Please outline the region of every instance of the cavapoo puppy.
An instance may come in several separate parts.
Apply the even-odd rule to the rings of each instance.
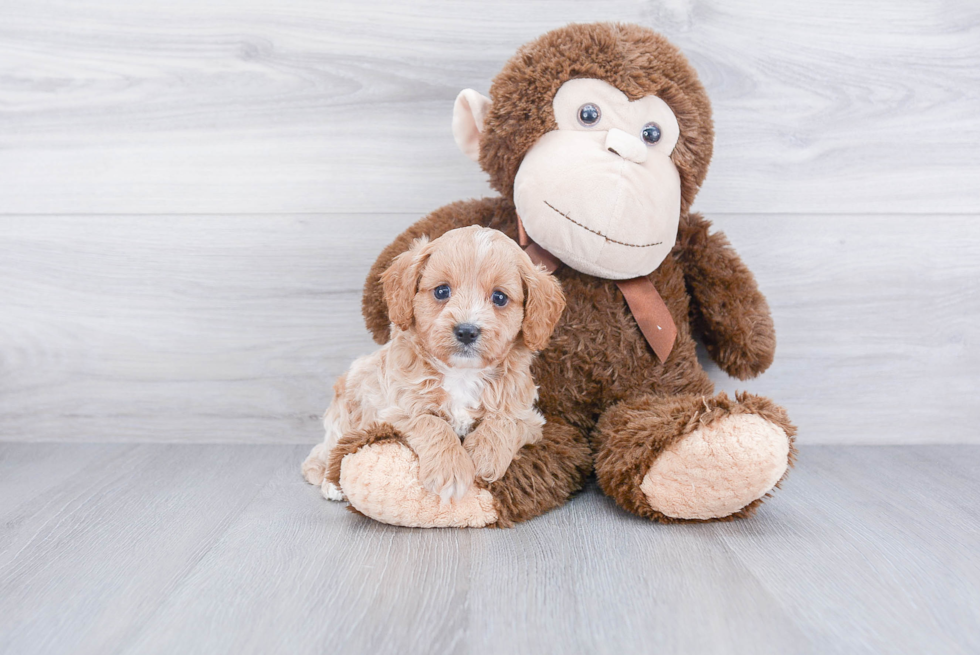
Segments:
[[[410,250],[398,256],[381,278],[391,323],[391,340],[375,353],[357,359],[335,385],[335,397],[324,417],[325,441],[314,448],[301,467],[307,482],[321,486],[325,498],[343,500],[343,491],[323,479],[330,452],[342,434],[386,422],[399,431],[419,458],[420,483],[446,501],[463,497],[477,475],[490,483],[503,475],[520,447],[540,440],[544,419],[534,406],[538,392],[529,370],[535,353],[545,346],[566,304],[557,280],[534,264],[515,242],[497,230],[474,226],[451,230],[432,242],[418,238]]]

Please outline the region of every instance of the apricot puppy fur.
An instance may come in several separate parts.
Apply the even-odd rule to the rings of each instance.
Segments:
[[[477,226],[451,230],[432,242],[421,237],[382,274],[382,281],[391,324],[391,338],[380,350],[356,360],[335,385],[335,398],[324,416],[325,438],[309,455],[301,468],[307,481],[321,486],[325,498],[342,500],[343,491],[324,479],[329,453],[343,434],[386,422],[400,432],[419,458],[420,483],[446,501],[463,497],[477,476],[489,483],[502,477],[520,447],[539,440],[545,420],[535,407],[538,394],[529,369],[536,352],[545,347],[566,303],[556,279],[535,265],[513,240],[498,231]]]

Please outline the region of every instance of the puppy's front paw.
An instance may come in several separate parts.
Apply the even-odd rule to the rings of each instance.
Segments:
[[[475,474],[474,465],[466,451],[457,446],[434,456],[420,459],[420,478],[424,487],[431,492],[440,496],[443,502],[461,499],[466,493],[473,482]]]
[[[494,440],[485,438],[481,434],[473,433],[464,441],[464,447],[468,453],[474,465],[476,475],[487,482],[493,482],[501,478],[507,470],[513,458],[510,450]]]

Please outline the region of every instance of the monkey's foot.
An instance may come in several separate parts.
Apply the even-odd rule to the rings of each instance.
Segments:
[[[444,503],[439,496],[425,489],[419,479],[419,463],[415,453],[406,445],[396,440],[387,440],[366,445],[342,458],[340,469],[340,485],[352,507],[361,513],[383,523],[409,527],[483,527],[498,520],[492,495],[484,488],[473,485],[462,498]]]
[[[596,469],[603,490],[625,508],[637,514],[661,521],[684,520],[721,520],[749,516],[785,476],[795,454],[792,442],[795,431],[782,409],[765,398],[740,393],[734,401],[723,393],[715,397],[687,396],[666,398],[646,396],[614,406],[603,415],[598,427]]]
[[[539,442],[524,446],[516,455],[502,478],[489,484],[477,480],[460,500],[446,502],[424,488],[419,479],[419,465],[417,457],[401,436],[390,425],[381,424],[364,431],[352,432],[343,436],[329,454],[323,482],[338,485],[346,495],[352,509],[381,522],[410,527],[508,527],[539,515],[561,505],[582,486],[591,469],[591,452],[584,435],[558,418],[548,418]]]

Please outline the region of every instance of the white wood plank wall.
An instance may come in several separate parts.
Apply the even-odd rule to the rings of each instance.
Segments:
[[[728,233],[769,296],[781,342],[775,366],[759,380],[736,384],[714,369],[720,387],[765,393],[787,406],[807,443],[980,442],[980,5],[971,0],[923,1],[733,2],[426,2],[202,0],[0,0],[0,440],[313,442],[333,378],[371,345],[359,316],[360,285],[376,253],[409,223],[446,202],[490,193],[482,172],[455,150],[449,127],[453,97],[466,86],[485,93],[493,76],[519,44],[566,22],[622,19],[655,27],[680,44],[698,69],[714,103],[717,133],[714,162],[696,206]]]

